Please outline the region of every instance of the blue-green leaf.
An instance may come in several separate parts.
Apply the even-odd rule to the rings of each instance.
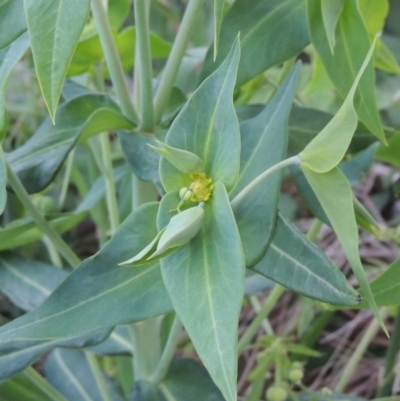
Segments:
[[[0,33],[0,50],[6,47],[9,45],[27,30],[23,2],[25,0],[4,0],[0,5],[0,24],[1,28]]]

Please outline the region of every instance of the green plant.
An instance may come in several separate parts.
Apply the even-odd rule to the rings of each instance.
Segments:
[[[398,63],[382,39],[375,37],[383,29],[387,13],[365,1],[274,0],[230,1],[188,0],[181,19],[181,2],[113,0],[5,0],[0,5],[0,77],[0,181],[0,212],[4,211],[0,233],[0,288],[25,314],[0,327],[0,400],[218,400],[237,401],[237,357],[247,348],[267,315],[287,288],[313,300],[339,307],[370,307],[382,329],[388,334],[378,307],[398,304],[398,295],[381,294],[382,283],[394,280],[396,264],[370,285],[358,252],[358,225],[378,237],[387,234],[353,194],[351,186],[358,167],[358,157],[363,158],[361,174],[370,166],[375,153],[385,161],[399,160],[392,142],[398,138],[394,128],[385,127],[391,137],[385,135],[374,92],[374,66],[392,74],[400,74]],[[304,365],[291,362],[288,353],[310,357],[320,355],[314,350],[272,334],[263,340],[257,366],[248,377],[252,384],[245,400],[259,400],[265,395],[265,372],[274,365],[275,383],[266,393],[267,399],[310,399],[314,394],[299,394]],[[321,226],[319,222],[306,238],[279,209],[280,186],[288,166],[313,216],[333,227],[361,288],[354,290],[343,274],[313,242]],[[245,294],[246,274],[264,276],[277,284],[238,343],[238,324]],[[22,81],[12,70],[21,64],[32,83],[18,113],[4,100],[7,78],[18,87]],[[84,221],[94,222],[100,247],[92,257],[78,251],[78,233],[71,230]],[[188,358],[173,359],[184,328],[204,367]],[[51,350],[46,358],[43,377],[29,365]],[[207,20],[213,17],[213,42],[202,56],[200,46],[209,45]],[[298,137],[287,128],[290,120],[307,134]],[[313,65],[304,66],[295,59],[310,55]],[[321,102],[325,111],[307,108]],[[177,20],[181,24],[175,35],[172,26]],[[319,84],[329,89],[329,94],[320,91]],[[45,118],[41,98],[50,116]],[[190,40],[198,49],[187,50]],[[203,14],[202,28],[195,21]]]

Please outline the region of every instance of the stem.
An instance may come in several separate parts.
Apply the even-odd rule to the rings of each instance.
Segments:
[[[155,113],[155,121],[158,122],[161,120],[162,114],[169,100],[177,74],[189,40],[192,31],[199,12],[204,0],[190,0],[184,15],[170,54],[159,84],[154,101]]]
[[[13,171],[7,161],[6,163],[9,183],[24,207],[44,234],[48,237],[60,253],[70,265],[75,268],[80,264],[80,260],[76,255],[64,241],[55,229],[51,227],[40,212],[36,207],[29,196],[19,178]]]
[[[162,381],[166,375],[170,364],[172,360],[177,346],[179,341],[179,337],[183,326],[178,316],[176,314],[170,331],[169,336],[162,355],[159,363],[156,369],[152,375],[149,380],[154,383],[158,383]]]
[[[134,62],[139,65],[139,80],[135,84],[139,84],[140,102],[140,114],[141,118],[140,125],[140,129],[149,132],[153,132],[154,128],[153,90],[152,87],[152,65],[151,58],[150,37],[147,7],[148,0],[135,0],[134,5],[136,29],[136,45],[137,49],[136,54],[138,57]]]
[[[55,267],[61,268],[63,267],[61,258],[57,250],[53,244],[49,239],[48,237],[44,236],[43,241],[48,251],[50,259],[52,263]]]
[[[132,121],[136,123],[138,119],[128,91],[121,62],[114,40],[106,11],[102,2],[102,0],[92,0],[91,6],[94,19],[99,35],[108,68],[115,91],[120,103],[123,114]]]
[[[58,203],[59,208],[62,209],[63,206],[65,201],[70,180],[71,173],[74,159],[75,151],[75,147],[69,154],[67,159],[65,173],[63,181],[60,195]]]
[[[251,341],[254,336],[257,332],[263,320],[270,312],[276,304],[281,295],[285,292],[285,288],[277,284],[276,284],[270,293],[265,303],[255,318],[244,333],[240,339],[238,343],[238,355],[240,355]]]
[[[111,228],[111,235],[113,235],[119,226],[120,224],[118,205],[117,202],[115,186],[112,173],[113,173],[113,169],[111,157],[111,152],[109,138],[107,133],[102,133],[100,136],[100,144],[103,162],[103,173],[106,185],[106,199],[110,222]]]
[[[316,241],[319,233],[323,224],[324,223],[320,220],[316,218],[317,219],[314,219],[313,223],[309,229],[306,236],[309,241],[312,242]]]
[[[259,313],[262,308],[262,307],[257,297],[258,296],[251,296],[249,299],[250,302],[256,313]],[[274,332],[267,318],[264,318],[262,322],[262,325],[265,331],[268,335],[274,335]]]
[[[394,323],[393,330],[389,345],[386,351],[385,360],[385,370],[384,374],[383,381],[379,387],[377,393],[377,397],[382,397],[389,396],[393,385],[394,377],[394,367],[395,369],[397,355],[400,349],[400,308],[398,308],[397,314]]]
[[[366,330],[351,357],[348,361],[343,371],[342,372],[341,377],[334,390],[338,392],[343,392],[343,391],[356,370],[358,364],[368,347],[380,328],[380,325],[377,319],[373,318],[373,319]],[[382,316],[383,320],[387,314],[386,310],[381,310]]]
[[[294,164],[298,165],[301,161],[298,155],[291,157],[280,162],[274,165],[262,173],[253,180],[244,188],[239,192],[231,202],[231,206],[233,210],[235,209],[242,200],[264,180],[273,173],[287,166]]]
[[[102,396],[102,400],[107,401],[112,401],[112,399],[109,393],[105,379],[101,370],[98,362],[94,354],[86,351],[85,355],[88,361],[96,382],[98,386],[99,392],[100,392]]]

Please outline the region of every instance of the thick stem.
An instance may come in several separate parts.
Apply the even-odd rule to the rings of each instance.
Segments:
[[[113,177],[113,169],[111,157],[111,151],[109,139],[107,132],[100,134],[100,142],[102,157],[103,167],[103,172],[106,185],[106,199],[110,222],[111,230],[111,235],[113,235],[118,228],[120,224],[118,205],[116,195],[116,191],[114,182]]]
[[[152,65],[151,60],[150,37],[149,25],[148,21],[149,17],[146,4],[149,0],[135,0],[134,3],[136,30],[136,54],[138,58],[134,61],[139,67],[139,80],[134,83],[139,86],[140,100],[140,129],[149,132],[153,132],[154,128],[153,90],[152,87]]]
[[[122,109],[123,114],[128,118],[137,124],[138,119],[125,81],[124,74],[121,62],[114,40],[106,11],[102,2],[102,0],[92,0],[91,6],[93,15],[99,35],[106,61],[114,88]]]
[[[373,319],[367,328],[351,357],[348,361],[345,367],[342,371],[341,377],[334,390],[338,392],[343,392],[346,386],[352,377],[357,368],[357,366],[362,357],[365,353],[369,345],[376,335],[379,330],[381,326],[377,319],[373,318]],[[387,314],[386,310],[381,310],[382,318],[384,320]]]
[[[18,176],[13,171],[9,164],[7,162],[7,167],[8,179],[11,186],[19,200],[41,230],[51,241],[59,252],[71,266],[75,268],[80,264],[80,260],[65,242],[54,228],[50,226],[43,216],[33,203],[29,195],[26,191]]]
[[[276,284],[269,295],[265,303],[255,318],[244,333],[240,339],[238,343],[238,355],[240,355],[245,349],[259,329],[260,326],[265,317],[267,316],[276,304],[280,297],[284,292],[285,288],[277,284]]]
[[[179,337],[183,326],[180,320],[177,315],[176,315],[171,328],[168,339],[159,363],[156,369],[152,375],[149,380],[154,383],[158,383],[162,381],[166,375],[170,364],[172,360],[177,346],[179,341]]]
[[[233,211],[241,201],[253,190],[263,181],[269,176],[275,172],[283,168],[293,164],[300,165],[300,159],[297,155],[292,157],[291,157],[280,162],[274,165],[268,169],[258,176],[253,180],[244,188],[235,197],[231,202],[231,206]]]
[[[154,101],[155,113],[155,120],[157,124],[161,120],[162,114],[168,103],[179,68],[183,57],[192,31],[199,12],[204,0],[190,0],[184,15],[170,54],[159,84]]]
[[[386,351],[385,362],[385,370],[382,384],[379,387],[377,393],[377,397],[384,397],[390,395],[394,380],[394,371],[396,363],[397,356],[399,352],[400,348],[400,308],[399,308],[395,319],[392,333],[389,345]]]

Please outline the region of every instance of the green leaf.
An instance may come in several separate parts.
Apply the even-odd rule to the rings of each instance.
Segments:
[[[144,247],[157,233],[155,222],[159,204],[151,203],[141,207],[124,221],[110,241],[95,255],[83,262],[52,294],[39,308],[5,325],[0,328],[0,380],[10,376],[30,363],[43,353],[55,346],[80,347],[90,340],[92,344],[104,340],[106,329],[113,326],[146,319],[169,312],[172,308],[162,280],[158,263],[138,269],[129,269],[117,266],[119,263]],[[97,330],[98,338],[93,340],[93,330]],[[84,342],[81,337],[89,332]]]
[[[5,100],[5,90],[7,81],[13,69],[16,64],[27,50],[29,44],[29,40],[27,35],[22,35],[22,36],[15,41],[15,42],[5,49],[0,50],[0,145],[6,133],[8,124],[6,111]],[[0,16],[2,11],[0,7]]]
[[[83,140],[97,133],[122,128],[129,129],[133,125],[122,115],[119,108],[108,95],[88,94],[70,100],[62,105],[57,112],[57,122],[54,126],[50,119],[46,119],[33,136],[26,141],[21,147],[10,153],[6,154],[6,159],[23,183],[29,193],[39,192],[47,186],[53,179],[68,155],[79,139]]]
[[[312,243],[280,213],[277,220],[276,228],[267,252],[260,261],[251,269],[258,273],[281,284],[289,289],[306,296],[329,304],[345,306],[353,306],[358,304],[361,300],[359,295],[348,283],[344,275],[319,248]]]
[[[214,62],[215,60],[218,52],[219,40],[220,32],[223,16],[225,0],[214,0]]]
[[[349,262],[358,281],[363,295],[386,334],[387,330],[380,315],[359,256],[358,247],[358,241],[359,239],[354,210],[353,203],[353,196],[350,185],[340,170],[336,168],[323,174],[317,173],[303,166],[303,170],[306,177],[322,206],[331,223],[334,230],[337,235]]]
[[[128,325],[120,325],[115,328],[107,339],[103,342],[99,344],[86,348],[87,350],[100,355],[133,355],[134,351],[131,337],[129,327]]]
[[[207,372],[203,367],[193,360],[189,359],[174,359],[169,367],[168,373],[159,386],[151,385],[147,381],[136,382],[132,391],[130,401],[188,401],[189,398],[192,401],[224,401],[223,397],[210,378]]]
[[[44,302],[44,301],[68,275],[65,271],[42,262],[29,260],[20,257],[15,254],[8,252],[0,254],[0,291],[4,294],[16,305],[25,311],[30,311],[34,309]]]
[[[287,125],[298,76],[301,65],[297,65],[278,90],[275,96],[267,105],[262,112],[255,117],[240,124],[241,140],[241,162],[239,178],[234,188],[229,195],[231,200],[254,179],[266,170],[284,159],[286,153],[288,137]],[[274,228],[282,175],[282,170],[267,178],[264,182],[246,196],[233,210],[241,238],[247,267],[254,265],[265,252]]]
[[[108,0],[108,11],[110,23],[113,28],[119,29],[129,15],[131,11],[131,0]]]
[[[6,187],[7,183],[7,168],[6,166],[4,154],[0,143],[0,214],[1,216],[3,212],[6,205],[7,197],[7,191]]]
[[[90,4],[90,0],[54,0],[50,2],[46,0],[24,0],[24,5],[28,30],[35,67],[41,90],[52,120],[54,123],[56,116],[56,111],[65,77],[74,52],[86,22],[89,12]]]
[[[332,169],[339,164],[347,150],[357,126],[357,114],[354,108],[353,101],[355,92],[362,76],[369,63],[373,53],[375,42],[371,47],[342,106],[325,128],[311,141],[299,155],[304,166],[318,173],[323,173]]]
[[[0,385],[0,401],[21,401],[25,400],[34,401],[68,401],[55,389],[33,368],[28,368],[11,379]]]
[[[334,54],[336,28],[338,20],[343,9],[345,0],[321,0],[321,7],[322,17],[327,37],[332,54]]]
[[[238,123],[233,104],[233,93],[240,54],[239,42],[237,38],[228,56],[221,66],[207,79],[197,89],[173,122],[167,134],[165,142],[167,145],[194,153],[203,161],[207,178],[211,178],[215,182],[220,181],[229,189],[233,187],[239,172],[240,148],[240,136]],[[192,181],[188,175],[181,172],[162,156],[160,163],[160,175],[162,183],[167,192],[176,191],[183,187],[189,187]]]
[[[382,145],[379,146],[376,152],[376,159],[387,162],[392,164],[395,166],[400,167],[400,154],[397,149],[400,149],[400,134],[398,133],[388,139],[388,146]]]
[[[71,401],[75,400],[96,401],[122,401],[123,397],[116,392],[115,385],[111,379],[103,374],[102,378],[106,385],[107,396],[104,395],[104,390],[101,389],[87,354],[77,350],[56,349],[47,358],[44,366],[45,376],[49,383],[63,395],[67,399]]]
[[[190,174],[199,173],[204,171],[204,164],[202,160],[195,154],[191,152],[184,150],[175,148],[167,145],[159,141],[155,141],[155,146],[149,145],[151,149],[162,156],[176,168],[181,172],[188,175]]]
[[[326,394],[322,392],[308,392],[306,393],[297,393],[296,396],[298,396],[299,401],[367,401],[366,399],[358,397],[348,394],[342,394],[335,392],[330,393],[332,394]]]
[[[1,28],[0,33],[0,50],[8,46],[15,40],[27,30],[24,9],[24,0],[4,0],[0,5],[0,24]]]
[[[252,0],[250,8],[247,0],[237,0],[230,8],[224,18],[221,27],[218,54],[215,63],[213,59],[213,48],[209,49],[202,73],[202,79],[211,74],[223,61],[228,54],[232,43],[240,31],[241,43],[242,54],[238,70],[237,85],[241,85],[273,66],[298,55],[309,42],[306,14],[305,0]]]
[[[355,0],[345,1],[344,8],[337,23],[335,53],[331,53],[323,22],[320,0],[308,0],[308,18],[311,40],[319,55],[331,80],[343,98],[347,96],[354,82],[370,46],[369,36],[361,16],[358,11]],[[373,65],[371,62],[367,67],[355,95],[355,107],[359,118],[378,139],[385,142],[385,137],[382,128],[376,102],[374,87],[375,79]]]
[[[400,259],[398,259],[391,265],[390,265],[386,271],[373,281],[370,284],[371,290],[375,299],[376,303],[379,307],[382,306],[400,305]],[[359,305],[360,308],[367,308],[368,306],[366,302]]]
[[[393,54],[389,48],[385,45],[379,37],[377,44],[376,50],[374,56],[374,60],[376,68],[377,68],[392,74],[400,74],[400,67],[398,62]]]
[[[358,9],[363,19],[368,32],[372,38],[382,31],[384,27],[385,21],[389,11],[389,0],[357,0]]]
[[[227,401],[236,401],[237,357],[237,340],[238,320],[244,293],[244,260],[238,231],[224,186],[217,181],[211,197],[204,205],[205,213],[203,227],[194,239],[161,261],[162,275],[175,309],[190,337],[200,358]],[[168,194],[162,199],[158,221],[158,226],[161,230],[168,222],[170,215],[169,210],[176,204],[176,194]]]

